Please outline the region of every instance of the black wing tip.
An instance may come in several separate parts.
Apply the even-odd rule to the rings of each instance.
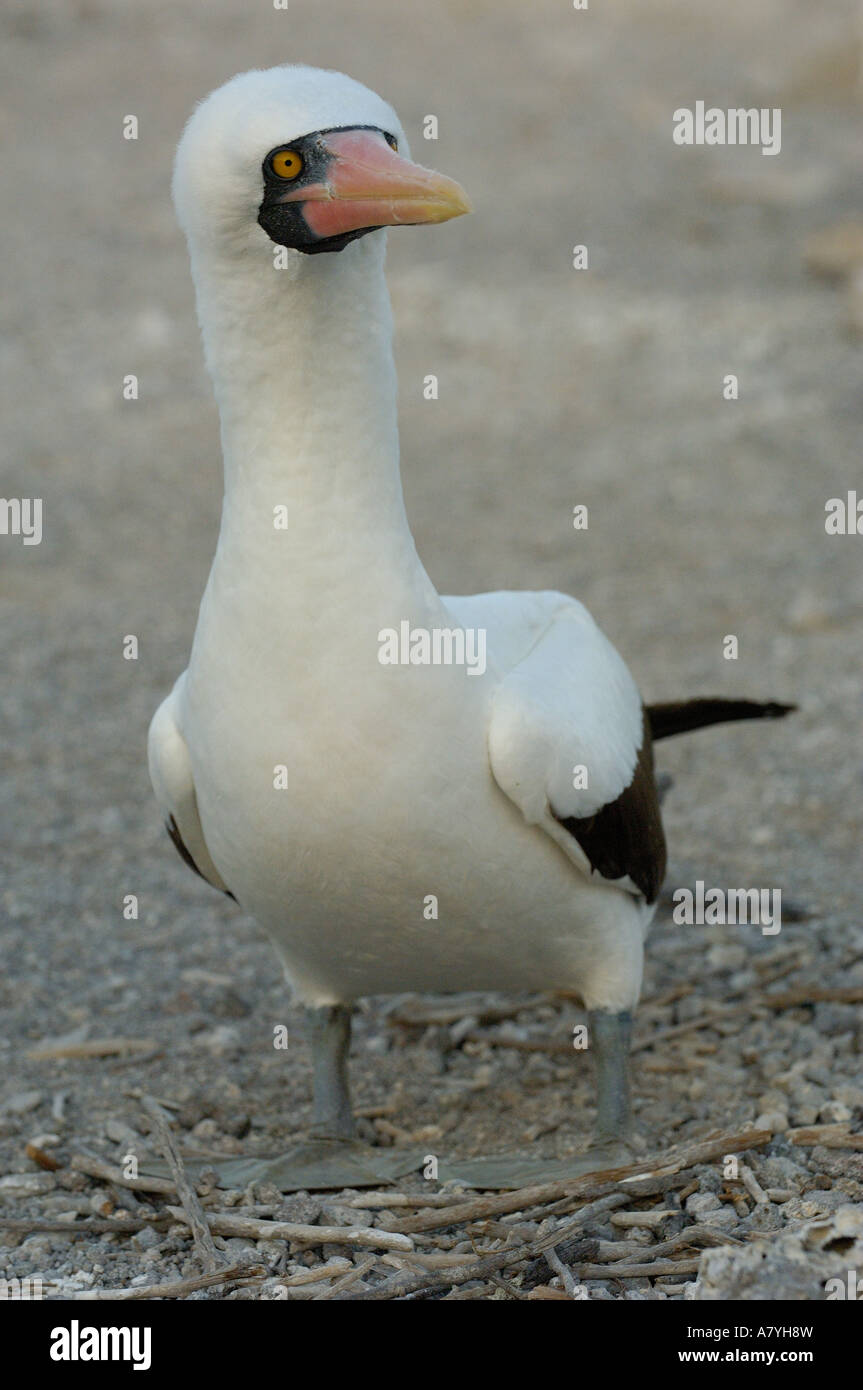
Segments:
[[[166,830],[179,855],[186,865],[199,877],[205,882],[209,882],[201,872],[187,848],[182,838],[174,816],[170,814],[168,819],[165,823]],[[224,894],[235,902],[237,902],[236,896],[228,889],[224,888]]]
[[[799,710],[799,706],[795,703],[783,703],[775,702],[766,702],[763,707],[763,717],[771,719],[776,719],[784,717]]]
[[[577,842],[588,860],[591,871],[610,881],[628,878],[649,906],[657,900],[666,873],[667,853],[660,809],[661,798],[667,788],[661,774],[659,786],[655,777],[647,711],[643,711],[643,736],[632,778],[616,799],[604,805],[594,815],[586,817],[561,817],[550,807],[555,818]]]
[[[763,719],[776,720],[798,710],[797,704],[774,701],[761,701],[720,697],[698,697],[690,700],[647,706],[646,711],[652,736],[655,741],[722,723]]]

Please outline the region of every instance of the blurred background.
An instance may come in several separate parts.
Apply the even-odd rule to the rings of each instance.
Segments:
[[[2,235],[4,495],[44,498],[43,544],[1,537],[4,1003],[9,1041],[54,1035],[174,1029],[177,1077],[197,1030],[246,1029],[263,1056],[283,991],[269,947],[254,925],[188,873],[166,840],[147,779],[144,741],[149,717],[185,663],[216,537],[221,493],[217,416],[201,358],[186,252],[169,200],[173,149],[194,102],[239,70],[295,61],[345,70],[397,106],[417,158],[462,181],[476,213],[444,228],[390,235],[389,271],[397,325],[405,493],[420,552],[444,593],[501,587],[559,587],[582,598],[627,659],[648,700],[725,693],[798,700],[802,711],[786,724],[719,729],[660,750],[677,783],[666,805],[671,886],[693,882],[780,887],[824,939],[859,920],[863,537],[825,535],[825,501],[862,485],[861,442],[863,12],[855,0],[611,0],[578,12],[565,0],[291,0],[288,12],[238,0],[67,0],[22,4],[4,6],[0,134],[6,171]],[[782,153],[769,159],[756,148],[677,148],[671,138],[673,110],[695,105],[782,107]],[[90,1096],[121,1084],[114,1072],[84,1069]],[[439,375],[440,402],[423,401],[422,378]],[[589,506],[590,530],[573,532],[572,507]],[[588,245],[589,271],[571,268],[575,243]],[[725,374],[739,375],[739,401],[722,399]],[[140,920],[123,920],[122,898],[138,895]],[[125,374],[139,376],[140,399],[123,401]],[[139,637],[139,660],[122,659],[124,635]],[[439,140],[422,140],[425,115],[439,117]],[[739,660],[723,660],[725,635],[739,637]],[[138,141],[122,138],[125,115],[139,117]]]

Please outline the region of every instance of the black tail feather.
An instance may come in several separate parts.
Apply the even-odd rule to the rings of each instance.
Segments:
[[[797,705],[747,700],[704,697],[686,701],[665,703],[645,707],[653,741],[696,730],[713,724],[743,720],[780,718],[797,709]]]

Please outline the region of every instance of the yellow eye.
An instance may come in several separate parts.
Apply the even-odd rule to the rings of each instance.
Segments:
[[[293,180],[303,171],[303,160],[299,153],[293,150],[282,150],[274,154],[271,159],[271,169],[279,177],[284,179]]]

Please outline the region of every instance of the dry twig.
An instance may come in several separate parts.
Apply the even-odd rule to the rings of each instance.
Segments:
[[[224,1263],[216,1248],[199,1199],[186,1173],[183,1161],[170,1129],[167,1116],[162,1107],[151,1097],[143,1095],[140,1102],[153,1123],[157,1139],[172,1172],[177,1193],[179,1197],[199,1255],[206,1273],[213,1273]]]
[[[74,1299],[93,1301],[133,1301],[147,1299],[182,1299],[190,1293],[216,1285],[252,1282],[258,1282],[267,1277],[267,1272],[262,1266],[238,1264],[223,1267],[219,1270],[173,1282],[139,1287],[125,1287],[110,1289],[97,1289],[76,1291]]]
[[[356,1245],[379,1249],[411,1252],[414,1248],[412,1240],[406,1235],[377,1228],[329,1226],[262,1220],[229,1213],[201,1213],[208,1226],[208,1233],[224,1236],[266,1240],[288,1241],[308,1248],[325,1244]],[[170,1206],[166,1209],[184,1224],[190,1224],[184,1208]]]
[[[135,1177],[126,1177],[121,1169],[99,1158],[84,1154],[75,1154],[70,1161],[70,1167],[74,1170],[88,1176],[134,1191],[175,1196],[177,1189],[174,1181],[153,1176]]]

